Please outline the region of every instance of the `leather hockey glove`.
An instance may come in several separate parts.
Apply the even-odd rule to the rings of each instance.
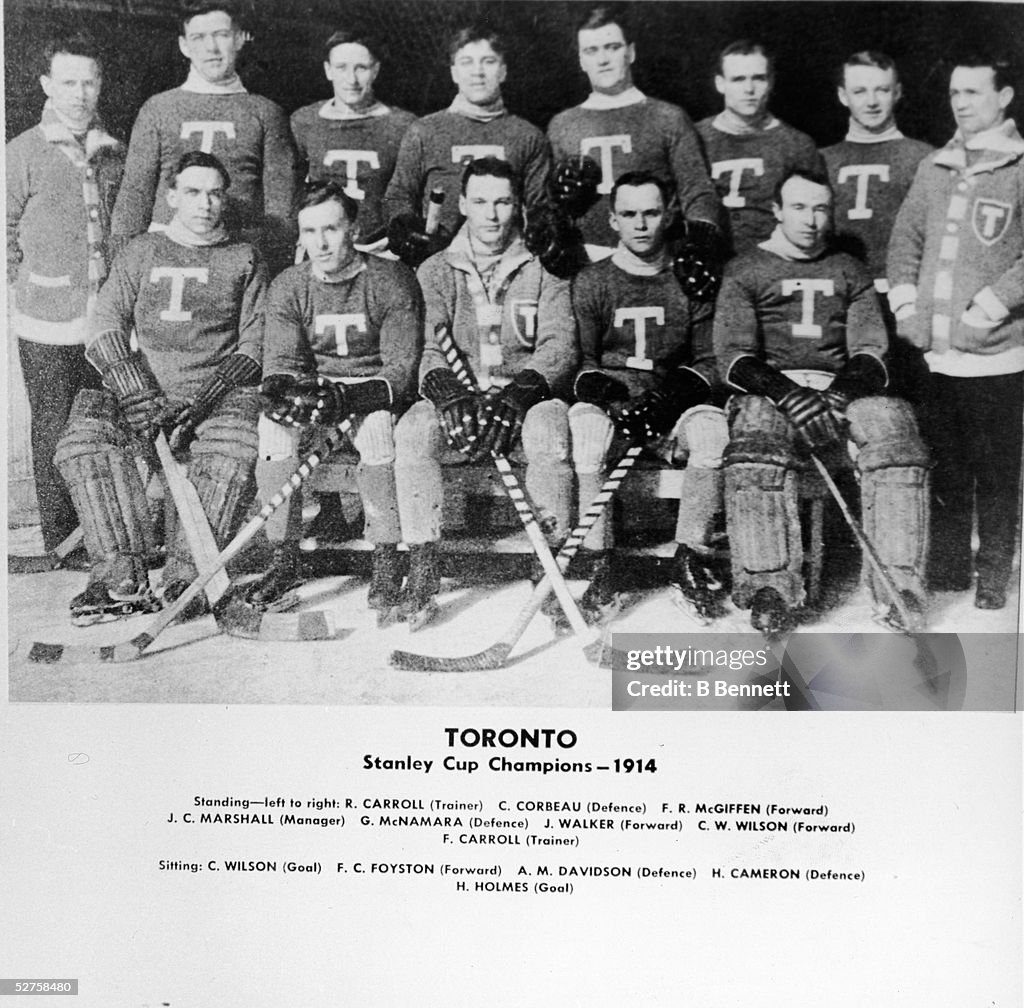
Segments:
[[[707,400],[711,391],[710,384],[697,373],[687,368],[681,368],[667,376],[659,387],[643,393],[624,409],[612,412],[612,420],[618,430],[633,444],[646,444],[669,432],[684,411]]]
[[[673,269],[676,278],[687,297],[698,302],[713,302],[721,285],[722,274],[726,257],[723,237],[718,227],[711,222],[699,220],[687,220],[683,238],[672,243]]]
[[[132,432],[143,441],[150,442],[154,439],[167,404],[166,397],[141,354],[131,349],[126,337],[116,330],[109,330],[99,334],[86,348],[85,356],[102,377],[104,385],[114,394]]]
[[[887,375],[885,367],[879,359],[869,354],[860,353],[850,357],[838,372],[830,385],[822,394],[834,411],[843,416],[852,401],[857,399],[882,394],[887,386]]]
[[[427,234],[424,218],[412,213],[404,213],[391,220],[388,226],[388,250],[394,254],[409,267],[415,269],[432,255],[442,250],[449,244],[451,237],[443,226],[439,226],[433,234]]]
[[[593,404],[603,409],[607,409],[613,402],[628,403],[630,396],[628,387],[621,381],[599,371],[582,371],[576,379],[574,391],[575,397],[578,401]]]
[[[601,168],[594,159],[585,155],[574,155],[559,161],[553,168],[547,180],[547,190],[550,201],[556,209],[571,218],[580,218],[599,200],[598,188],[601,181]]]
[[[543,207],[531,213],[524,235],[524,242],[527,248],[541,263],[548,272],[561,279],[572,279],[589,261],[581,232],[568,216],[559,210]]]
[[[456,378],[452,371],[446,368],[435,368],[425,375],[421,383],[422,395],[433,403],[437,411],[440,425],[450,445],[459,452],[469,455],[476,451],[480,428],[481,401],[479,395],[471,391]]]
[[[488,397],[488,410],[487,425],[481,436],[476,456],[483,457],[492,452],[498,455],[507,455],[519,437],[527,411],[538,403],[550,398],[550,388],[546,379],[537,370],[525,369],[517,374],[511,383]]]

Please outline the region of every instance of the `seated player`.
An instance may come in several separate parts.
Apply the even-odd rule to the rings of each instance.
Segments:
[[[577,402],[569,411],[574,466],[578,476],[580,512],[588,506],[603,481],[615,429],[635,444],[646,444],[672,461],[686,459],[676,532],[677,549],[671,580],[701,621],[719,615],[724,597],[723,582],[711,555],[710,536],[723,511],[721,466],[728,435],[721,395],[711,341],[712,307],[693,302],[684,294],[665,240],[668,199],[664,183],[650,172],[629,172],[618,179],[610,194],[611,228],[620,238],[613,256],[582,270],[573,284],[573,306],[579,330],[584,365],[574,385]],[[594,580],[581,601],[584,618],[597,622],[614,607],[616,580],[610,568],[611,523],[601,520],[588,536],[583,548],[598,551]]]
[[[401,538],[395,487],[394,419],[415,395],[415,374],[422,347],[423,303],[414,274],[407,266],[355,251],[353,243],[357,233],[357,205],[335,181],[312,183],[301,198],[298,219],[299,239],[309,259],[284,271],[273,281],[268,298],[264,394],[266,414],[260,421],[260,451],[256,479],[264,499],[272,496],[297,467],[302,430],[316,424],[335,425],[346,417],[355,416],[351,439],[360,457],[356,476],[366,518],[366,538],[374,544],[373,572],[368,601],[385,622],[398,600],[401,583],[397,546]],[[267,533],[275,548],[272,566],[248,597],[255,604],[266,607],[297,583],[298,542],[301,531],[301,492],[268,520]]]
[[[729,403],[730,442],[725,457],[726,504],[733,573],[733,601],[741,608],[752,608],[751,624],[771,637],[789,630],[805,597],[802,573],[803,554],[797,497],[797,477],[812,451],[832,466],[844,460],[847,437],[856,445],[864,530],[891,574],[907,610],[916,616],[924,609],[923,569],[928,531],[928,455],[907,402],[886,396],[886,335],[870,273],[858,260],[828,247],[833,195],[825,176],[794,171],[782,178],[775,197],[776,230],[766,242],[728,264],[717,307],[713,334],[719,367],[727,382],[744,394]],[[886,620],[899,626],[902,617],[873,572],[869,580],[874,602]]]
[[[520,442],[527,461],[526,489],[551,544],[560,545],[570,530],[572,475],[569,460],[568,408],[563,399],[580,360],[568,282],[550,275],[526,248],[522,238],[519,176],[507,162],[489,156],[472,162],[464,170],[458,209],[467,219],[448,248],[423,262],[418,274],[425,301],[425,346],[420,371],[420,392],[425,397],[407,412],[398,425],[396,472],[403,535],[410,548],[410,572],[398,613],[415,625],[429,616],[439,587],[437,545],[440,538],[443,492],[440,466],[446,444],[473,460],[510,452]],[[439,343],[444,334],[449,334],[478,385],[473,391],[458,379]]]
[[[91,566],[88,587],[71,601],[72,618],[84,622],[153,609],[156,604],[149,588],[147,563],[155,542],[135,456],[152,454],[151,444],[159,430],[169,431],[172,450],[184,458],[219,547],[223,548],[234,534],[252,500],[257,443],[258,384],[261,368],[266,269],[254,245],[233,240],[220,224],[230,179],[221,162],[209,153],[191,152],[180,158],[165,194],[173,215],[166,230],[137,236],[114,261],[109,277],[99,295],[85,356],[102,375],[104,390],[84,390],[78,395],[54,457],[80,517]],[[175,601],[197,576],[191,553],[180,530],[170,536],[163,580],[163,601]],[[184,615],[200,613],[203,603],[199,599]],[[129,344],[134,329],[139,350]]]

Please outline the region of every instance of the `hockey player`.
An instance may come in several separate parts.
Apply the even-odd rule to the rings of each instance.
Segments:
[[[459,90],[449,108],[424,117],[410,127],[403,138],[385,200],[387,216],[392,223],[389,250],[414,266],[444,245],[459,227],[460,180],[466,164],[487,155],[507,161],[522,180],[526,209],[540,202],[550,162],[549,146],[542,132],[525,120],[507,112],[500,90],[506,77],[505,46],[499,34],[481,27],[468,27],[457,32],[450,43],[451,78]],[[435,188],[444,193],[439,229],[431,239],[423,233],[430,195]]]
[[[84,531],[91,567],[88,586],[71,604],[73,618],[87,621],[154,608],[146,571],[154,537],[134,456],[148,451],[158,430],[169,431],[172,450],[188,462],[188,477],[195,486],[219,547],[226,545],[252,502],[256,441],[266,270],[254,246],[230,239],[221,222],[230,178],[216,157],[197,151],[184,155],[172,173],[166,199],[174,214],[165,232],[139,235],[115,261],[98,299],[85,356],[101,374],[105,389],[80,392],[57,448],[56,463],[69,488]],[[197,574],[181,530],[168,536],[168,558],[163,574],[163,601],[176,600]],[[133,329],[139,350],[130,348]]]
[[[732,261],[727,267],[716,310],[714,340],[720,370],[729,384],[744,394],[729,403],[730,442],[725,457],[726,506],[733,567],[733,601],[741,608],[752,608],[751,625],[771,636],[788,630],[805,595],[801,568],[803,559],[796,480],[811,451],[829,465],[841,464],[847,436],[857,446],[864,530],[888,568],[908,611],[924,611],[923,569],[928,527],[928,457],[908,403],[886,396],[885,331],[870,274],[858,260],[827,248],[832,198],[826,177],[794,171],[781,179],[775,202],[776,231],[753,251]],[[873,575],[870,582],[874,601],[887,622],[899,623],[899,610]]]
[[[400,617],[418,622],[439,590],[437,555],[442,505],[441,465],[445,443],[469,458],[489,458],[491,451],[505,456],[520,440],[527,461],[526,488],[550,542],[558,545],[568,536],[572,493],[567,406],[563,398],[578,367],[579,355],[568,281],[552,277],[526,249],[522,239],[519,179],[511,165],[495,157],[473,160],[464,170],[458,210],[467,219],[448,248],[425,261],[418,274],[425,301],[425,346],[420,371],[420,393],[425,397],[405,414],[396,430],[396,475],[403,536],[410,548],[410,572],[399,610]],[[455,375],[439,345],[439,336],[449,333],[475,377],[480,391],[469,391]]]
[[[351,439],[360,457],[356,475],[366,517],[366,538],[374,544],[373,575],[368,604],[386,617],[397,603],[401,584],[396,547],[401,538],[395,487],[394,415],[401,413],[415,395],[416,370],[422,350],[423,328],[422,297],[414,275],[407,266],[355,251],[358,204],[334,181],[311,183],[301,200],[298,215],[299,238],[309,260],[286,270],[273,281],[268,298],[263,390],[266,415],[260,419],[260,460],[257,466],[257,483],[265,499],[274,494],[296,468],[301,430],[315,423],[334,425],[347,416],[356,416]],[[267,522],[267,535],[276,548],[271,568],[250,594],[250,600],[261,607],[276,600],[297,581],[297,546],[300,532],[301,498],[299,492]]]
[[[124,146],[105,131],[96,113],[103,79],[95,41],[78,35],[56,38],[44,51],[40,83],[47,98],[40,123],[7,144],[6,158],[8,306],[31,410],[31,436],[34,474],[44,548],[49,552],[62,543],[78,524],[72,500],[52,461],[57,441],[79,390],[99,387],[99,378],[84,357],[88,315],[110,262],[109,235],[110,215],[123,170]],[[78,553],[63,565],[84,563],[84,554]]]
[[[989,54],[962,58],[951,72],[949,95],[958,131],[948,144],[923,160],[894,226],[888,257],[889,297],[901,334],[924,352],[931,371],[931,393],[925,430],[935,458],[932,505],[933,521],[929,579],[934,589],[961,591],[970,588],[972,519],[976,508],[979,545],[973,564],[977,575],[975,606],[994,610],[1005,606],[1019,512],[1024,355],[1024,143],[1007,111],[1014,94],[1007,60]]]
[[[295,260],[292,208],[297,180],[297,159],[286,116],[279,107],[264,97],[249,94],[236,73],[236,61],[247,39],[232,0],[192,0],[184,6],[179,22],[179,49],[191,66],[182,86],[152,97],[141,107],[132,132],[123,182],[114,211],[112,232],[121,241],[142,232],[166,226],[172,214],[164,197],[176,162],[186,152],[196,150],[215,154],[232,176],[232,191],[223,215],[226,228],[251,242],[258,242],[274,271]]]
[[[775,226],[773,211],[773,195],[779,180],[792,170],[820,172],[822,163],[812,139],[775,117],[768,108],[773,82],[773,62],[764,45],[741,39],[725,47],[719,57],[715,86],[724,103],[723,112],[698,122],[697,129],[703,141],[713,180],[728,216],[733,252],[738,254],[751,250],[771,235]]]
[[[591,8],[577,26],[579,62],[590,83],[591,94],[581,105],[559,113],[551,121],[548,131],[556,164],[579,154],[592,158],[599,166],[598,198],[582,217],[580,226],[591,260],[607,258],[618,245],[619,237],[611,226],[609,197],[616,179],[628,171],[649,171],[665,183],[672,195],[672,209],[687,222],[689,243],[695,246],[705,269],[720,269],[719,235],[720,209],[694,127],[686,113],[677,106],[647,96],[634,85],[632,71],[636,55],[629,20],[623,7],[612,4]],[[574,189],[574,172],[559,180],[554,197],[557,203],[560,192],[570,199]]]
[[[373,91],[380,68],[376,43],[358,31],[336,31],[327,41],[324,48],[324,72],[333,87],[333,98],[303,107],[291,115],[291,128],[299,152],[301,165],[310,181],[336,180],[359,206],[357,245],[368,251],[379,251],[385,247],[386,227],[383,210],[383,197],[395,166],[399,145],[406,131],[416,118],[412,113],[381,103]]]
[[[573,284],[573,307],[579,329],[583,365],[574,385],[577,402],[569,411],[574,466],[578,476],[580,513],[590,504],[603,481],[607,454],[615,429],[635,444],[646,444],[672,462],[687,460],[678,514],[672,582],[702,621],[719,615],[724,598],[723,583],[711,555],[710,536],[723,511],[721,464],[728,433],[713,354],[711,306],[692,302],[683,292],[666,247],[665,232],[668,222],[667,186],[651,172],[631,172],[620,177],[611,191],[611,225],[620,242],[612,257],[583,269]],[[599,550],[595,577],[582,600],[583,615],[597,622],[613,604],[615,583],[606,552],[612,544],[611,525],[602,521],[590,533],[583,549]]]

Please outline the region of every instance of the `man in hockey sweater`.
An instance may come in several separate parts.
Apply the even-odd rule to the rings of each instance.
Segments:
[[[977,511],[979,548],[973,564],[977,575],[975,606],[995,610],[1005,605],[1020,507],[1019,491],[1024,383],[1024,141],[1007,112],[1014,95],[1007,60],[990,55],[976,55],[962,59],[952,71],[949,94],[958,131],[948,144],[923,160],[893,229],[888,258],[889,298],[901,334],[924,352],[931,372],[931,393],[925,428],[935,459],[932,505],[933,524],[929,579],[935,589],[961,591],[971,587],[971,542],[973,514]]]
[[[255,246],[231,239],[220,222],[231,178],[214,156],[193,151],[183,156],[172,173],[166,199],[174,215],[165,231],[138,236],[115,260],[97,303],[85,356],[101,375],[105,389],[80,392],[56,451],[56,461],[78,511],[91,564],[88,587],[70,603],[73,617],[88,620],[153,608],[146,569],[155,541],[134,456],[148,452],[159,429],[168,432],[171,447],[188,465],[188,476],[197,491],[219,547],[223,548],[237,529],[253,497],[252,480],[257,448],[258,384],[261,368],[266,270]],[[197,574],[183,533],[168,534],[168,554],[163,576],[165,602],[178,598]],[[134,330],[139,350],[131,350],[130,339]],[[198,599],[189,615],[202,610]]]
[[[699,122],[697,127],[722,205],[727,210],[733,252],[738,254],[751,250],[771,235],[775,226],[773,195],[778,181],[793,169],[814,172],[821,171],[821,160],[812,139],[777,118],[768,109],[773,81],[773,63],[770,55],[760,43],[741,40],[727,46],[720,55],[714,83],[724,102],[723,112]]]
[[[488,459],[492,451],[505,456],[521,440],[527,463],[526,488],[550,542],[559,545],[569,533],[572,489],[566,395],[580,361],[568,281],[554,277],[526,250],[521,234],[520,182],[511,164],[487,156],[469,163],[464,171],[458,211],[467,219],[447,249],[426,260],[418,274],[425,301],[425,345],[420,371],[420,392],[425,398],[406,413],[396,431],[396,475],[403,536],[410,548],[410,573],[398,614],[417,623],[421,613],[428,612],[439,589],[437,558],[443,495],[440,465],[447,445],[471,459]],[[455,375],[439,343],[449,333],[478,383],[479,391],[470,391]]]
[[[165,198],[175,164],[185,152],[196,150],[215,154],[232,176],[232,189],[224,214],[224,226],[246,240],[259,243],[273,271],[295,260],[292,207],[298,175],[295,150],[285,114],[277,105],[260,96],[249,94],[236,73],[236,62],[248,36],[244,32],[232,0],[192,0],[184,6],[180,20],[179,49],[191,66],[182,86],[150,98],[140,109],[130,140],[124,179],[115,208],[111,231],[117,240],[166,226],[172,214]]]
[[[300,167],[311,181],[336,180],[359,206],[357,245],[367,251],[379,251],[385,247],[386,225],[383,209],[384,194],[394,169],[401,140],[416,118],[412,113],[381,103],[373,91],[380,68],[376,44],[360,32],[337,31],[328,39],[324,48],[324,72],[333,87],[333,98],[303,107],[291,115],[291,129],[300,155]]]
[[[124,146],[105,131],[96,114],[102,81],[98,47],[93,40],[79,35],[56,38],[43,52],[43,73],[39,80],[47,97],[40,123],[7,144],[6,169],[8,307],[30,405],[33,468],[44,548],[51,552],[79,525],[73,503],[52,461],[57,441],[80,389],[99,387],[99,379],[84,357],[88,313],[107,274],[111,254],[109,239],[110,215],[123,170]],[[70,563],[79,564],[85,558],[77,551]]]
[[[299,239],[309,259],[284,271],[274,280],[268,296],[263,391],[266,415],[260,419],[260,455],[256,478],[264,499],[274,494],[297,467],[301,430],[317,423],[332,426],[353,415],[352,441],[361,459],[355,473],[366,516],[366,538],[374,544],[373,575],[368,604],[385,618],[397,603],[401,585],[397,549],[401,536],[395,486],[394,416],[401,413],[415,396],[416,370],[422,349],[423,329],[422,297],[414,275],[406,265],[355,251],[358,204],[333,180],[310,184],[301,200],[298,215]],[[261,607],[276,600],[296,582],[302,498],[298,492],[267,523],[267,535],[276,548],[273,565],[249,597]]]
[[[426,116],[412,125],[403,138],[394,171],[385,196],[386,214],[392,223],[389,249],[414,267],[445,244],[460,225],[460,181],[465,166],[473,160],[487,156],[507,161],[521,180],[527,211],[541,200],[550,162],[550,150],[544,135],[535,126],[507,111],[500,91],[507,74],[504,40],[494,32],[478,26],[458,30],[450,44],[451,77],[459,90],[449,108]],[[430,238],[423,233],[430,197],[433,189],[439,189],[446,197],[441,205],[438,231]]]
[[[733,567],[733,601],[741,608],[752,607],[752,626],[772,636],[792,627],[794,611],[805,598],[802,574],[803,555],[797,497],[798,471],[808,467],[808,450],[830,465],[843,464],[847,437],[855,444],[860,475],[863,525],[902,596],[904,609],[919,615],[924,608],[924,568],[928,523],[928,457],[908,403],[884,395],[886,334],[870,273],[856,258],[828,249],[832,195],[826,177],[794,171],[781,179],[775,199],[776,231],[753,251],[729,262],[716,308],[714,339],[719,368],[729,385],[743,393],[729,403],[730,442],[725,457],[726,506]],[[874,601],[884,619],[898,623],[900,611],[872,571],[869,581]]]
[[[591,260],[606,258],[618,245],[619,237],[611,225],[609,197],[616,179],[627,172],[646,171],[658,176],[672,194],[672,209],[687,222],[689,241],[703,250],[703,258],[710,263],[718,256],[720,210],[694,126],[682,108],[647,96],[634,86],[632,68],[636,55],[629,19],[624,8],[610,3],[589,10],[577,28],[579,63],[589,81],[592,93],[582,104],[557,114],[549,123],[548,134],[556,164],[581,155],[593,159],[599,167],[598,199],[582,214],[579,225]],[[572,178],[562,180],[560,188],[570,195]]]
[[[620,177],[611,191],[611,225],[620,243],[611,257],[584,269],[573,282],[573,308],[578,323],[583,363],[575,384],[576,403],[569,411],[574,466],[578,476],[580,512],[587,508],[603,482],[607,455],[616,429],[634,444],[646,444],[670,461],[686,461],[676,532],[677,550],[671,579],[701,620],[720,614],[724,593],[710,553],[710,535],[723,510],[721,465],[728,432],[720,393],[712,348],[712,306],[692,302],[683,292],[666,247],[665,232],[668,221],[668,196],[665,184],[650,172],[630,172]],[[591,532],[583,548],[600,551],[595,576],[582,601],[584,616],[593,619],[614,602],[615,579],[605,554],[612,544],[611,525],[602,520]]]

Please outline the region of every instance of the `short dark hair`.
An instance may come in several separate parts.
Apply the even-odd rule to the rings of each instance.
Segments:
[[[501,35],[495,31],[480,25],[470,25],[460,29],[451,36],[448,48],[449,61],[453,66],[457,52],[467,45],[477,42],[487,42],[498,56],[505,60],[506,46]]]
[[[465,195],[468,185],[469,179],[473,177],[494,177],[508,180],[517,203],[521,203],[521,181],[519,175],[509,162],[493,156],[487,156],[470,161],[466,166],[461,177],[460,192]]]
[[[355,223],[358,213],[358,203],[344,191],[338,183],[332,180],[308,182],[299,198],[297,211],[329,202],[337,202],[342,208],[348,222]]]
[[[664,204],[667,208],[672,194],[669,185],[661,178],[649,171],[643,170],[625,172],[615,182],[609,196],[609,205],[614,213],[618,190],[623,187],[638,187],[646,185],[655,185],[661,193]]]
[[[59,54],[63,54],[88,58],[94,61],[102,73],[103,61],[98,41],[90,35],[80,32],[59,34],[48,40],[41,53],[40,71],[42,75],[49,76],[51,72],[53,57]]]
[[[193,18],[217,12],[228,14],[236,30],[243,30],[246,26],[241,5],[233,0],[184,0],[180,5],[178,17],[179,35],[185,38],[188,24]]]
[[[576,28],[576,35],[585,30],[594,30],[610,25],[616,25],[621,29],[624,40],[627,44],[632,44],[634,37],[632,19],[626,6],[620,2],[595,6],[589,9],[584,17],[578,21]]]
[[[975,50],[971,50],[958,55],[952,60],[951,71],[957,67],[976,68],[990,68],[993,72],[995,90],[1001,90],[1006,87],[1013,87],[1016,76],[1016,69],[1013,61],[1008,54],[1001,52],[990,52]]]
[[[769,76],[774,74],[774,56],[766,46],[759,41],[747,39],[741,39],[731,43],[723,48],[719,54],[717,66],[717,75],[724,75],[724,59],[729,56],[738,56],[761,55],[766,59]]]
[[[193,167],[206,168],[216,170],[220,175],[225,189],[230,188],[231,181],[229,173],[220,160],[212,154],[201,151],[190,151],[181,156],[170,176],[170,183],[172,187],[176,186],[178,176],[186,170]]]
[[[847,67],[860,66],[875,67],[883,71],[892,70],[895,80],[899,81],[899,74],[894,60],[885,53],[875,50],[862,50],[848,56],[838,69],[836,81],[838,86],[843,86],[845,82],[845,72]]]
[[[333,49],[341,45],[350,44],[362,45],[368,50],[375,62],[380,62],[380,50],[379,43],[367,33],[357,30],[337,30],[325,42],[323,48],[323,56],[325,64],[330,62],[330,55]]]
[[[781,206],[782,201],[781,197],[782,189],[789,180],[795,177],[800,178],[825,188],[829,191],[830,195],[834,195],[830,181],[825,173],[814,170],[808,170],[800,168],[793,168],[783,174],[775,186],[773,192],[773,202],[777,205]]]

